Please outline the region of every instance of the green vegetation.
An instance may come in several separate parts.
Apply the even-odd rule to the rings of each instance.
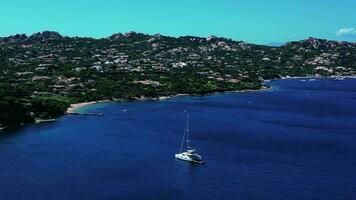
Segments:
[[[70,37],[64,37],[57,33],[47,31],[29,36],[23,35],[16,35],[0,39],[0,127],[14,128],[24,124],[34,122],[36,118],[51,119],[63,115],[68,106],[72,103],[108,99],[130,99],[153,98],[181,94],[203,94],[236,90],[256,90],[261,89],[263,80],[272,79],[288,76],[325,76],[356,75],[356,43],[330,41],[312,38],[301,41],[288,43],[281,47],[273,47],[250,44],[244,42],[214,37],[204,38],[187,36],[177,38],[158,35],[149,35],[132,32],[124,34],[115,34],[108,38],[101,39]]]
[[[0,84],[0,121],[2,126],[6,126],[8,128],[16,128],[20,126],[25,123],[30,123],[34,122],[36,118],[48,119],[55,118],[62,115],[70,104],[66,101],[64,101],[54,97],[31,97],[28,91],[23,88],[16,86],[12,86],[8,84]]]

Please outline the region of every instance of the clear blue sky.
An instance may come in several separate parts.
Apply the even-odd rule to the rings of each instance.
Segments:
[[[45,30],[57,31],[64,35],[75,36],[105,37],[117,32],[123,32],[134,31],[152,34],[157,33],[174,36],[187,35],[205,36],[214,35],[257,43],[278,42],[303,39],[310,36],[331,39],[356,41],[356,0],[55,0],[0,0],[0,36],[6,36],[17,33],[24,33],[29,34]]]

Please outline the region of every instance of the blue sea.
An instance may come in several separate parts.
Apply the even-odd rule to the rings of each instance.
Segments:
[[[274,87],[270,90],[246,93],[227,93],[202,96],[180,97],[164,101],[120,102],[98,104],[82,108],[82,112],[97,112],[104,113],[104,117],[90,116],[65,116],[53,123],[36,124],[27,126],[18,131],[0,135],[0,200],[72,200],[171,199],[206,199],[273,200],[277,199],[300,200],[312,199],[349,200],[356,199],[356,79],[347,79],[343,81],[334,81],[330,79],[293,79],[291,80],[279,80],[268,83]],[[186,112],[190,112],[192,145],[197,148],[206,161],[206,165],[198,165],[175,160],[174,155],[179,149],[186,122]]]

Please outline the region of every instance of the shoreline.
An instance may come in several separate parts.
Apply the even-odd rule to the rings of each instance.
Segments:
[[[146,97],[138,97],[133,100],[134,101],[163,101],[168,100],[179,97],[190,96],[203,96],[216,94],[233,93],[240,93],[257,92],[271,90],[272,86],[268,87],[264,86],[259,89],[254,90],[250,89],[242,90],[236,90],[220,92],[215,92],[199,95],[201,94],[178,94],[165,96],[161,96],[152,98]],[[84,102],[72,104],[70,106],[67,110],[65,114],[75,114],[77,109],[92,105],[94,105],[100,103],[121,102],[125,101],[129,101],[131,100],[121,99],[115,99],[111,100],[103,100]]]
[[[42,123],[55,122],[58,120],[54,118],[55,119],[46,119],[36,118],[35,121],[36,124]]]
[[[272,81],[279,80],[296,79],[300,79],[327,78],[334,78],[341,77],[347,79],[347,78],[352,79],[356,79],[356,75],[352,76],[329,76],[325,77],[321,76],[310,76],[288,77],[288,76],[275,79],[264,80],[261,82],[266,84],[259,89],[253,90],[249,89],[243,90],[235,90],[220,92],[214,92],[203,94],[178,94],[165,96],[161,96],[153,98],[142,97],[140,98],[136,98],[132,101],[162,101],[184,96],[204,96],[217,94],[230,93],[240,93],[259,92],[271,90],[273,90],[273,85],[269,85],[268,83]],[[53,119],[35,119],[34,123],[54,122],[60,118],[61,117],[68,114],[77,114],[76,110],[83,107],[101,103],[120,102],[131,101],[133,100],[123,99],[112,99],[108,100],[99,100],[95,101],[83,102],[72,104],[71,104],[63,114],[63,115],[57,118]],[[0,133],[7,131],[7,127],[0,125]]]
[[[265,80],[265,81],[280,80],[297,79],[302,79],[306,78],[304,79],[310,78],[310,79],[314,78],[317,79],[315,78],[321,79],[325,78],[327,79],[342,78],[346,79],[348,78],[352,79],[356,79],[356,75],[339,76],[335,75],[329,76],[325,76],[312,75],[308,76],[284,76],[280,78],[276,79],[269,80]]]
[[[68,107],[65,114],[75,114],[77,109],[91,105],[97,104],[100,103],[106,103],[114,101],[118,101],[116,100],[101,100],[97,101],[84,102],[72,104],[71,103],[70,107]]]
[[[267,87],[263,86],[259,89],[254,90],[252,89],[240,90],[236,90],[220,92],[213,92],[200,95],[201,94],[178,94],[165,96],[161,96],[152,98],[144,97],[138,97],[133,100],[136,101],[157,101],[155,100],[161,101],[168,100],[179,97],[188,96],[201,96],[217,94],[230,93],[243,93],[256,92],[272,90],[273,86],[268,85]],[[65,114],[71,114],[76,113],[75,111],[80,108],[100,103],[104,103],[124,101],[129,101],[131,100],[121,99],[115,99],[111,100],[103,100],[84,102],[73,104],[70,105]],[[304,79],[323,78],[334,78],[341,77],[346,79],[347,78],[356,79],[356,76],[330,76],[326,77],[320,76],[297,76],[293,77],[285,76],[287,77],[283,77],[276,79],[265,80],[261,82],[267,83],[276,80],[300,79]]]

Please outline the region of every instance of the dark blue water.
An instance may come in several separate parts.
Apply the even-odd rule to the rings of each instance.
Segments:
[[[270,91],[243,93],[220,94],[201,97],[182,97],[167,101],[133,102],[100,104],[86,108],[87,110],[106,113],[104,117],[83,116],[66,116],[55,123],[32,125],[14,133],[0,136],[0,200],[82,200],[147,199],[321,199],[356,199],[356,79],[337,81],[319,79],[315,81],[283,80],[272,82],[274,89]],[[195,165],[175,160],[173,155],[178,151],[185,126],[185,110],[190,111],[194,144],[200,151],[207,162],[205,166]]]

